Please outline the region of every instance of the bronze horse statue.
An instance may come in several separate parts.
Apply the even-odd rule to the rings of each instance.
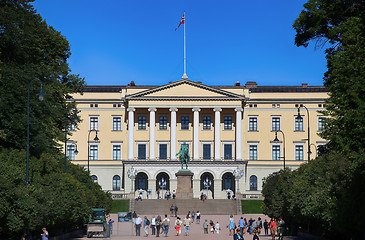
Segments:
[[[182,165],[181,169],[185,169],[184,168],[183,166],[185,162],[186,166],[186,169],[188,169],[188,163],[190,160],[189,151],[189,147],[187,143],[186,145],[185,141],[181,146],[179,152],[175,155],[178,156],[179,154],[179,161],[180,161]]]

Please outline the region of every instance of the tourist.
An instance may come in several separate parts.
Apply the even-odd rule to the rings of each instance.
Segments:
[[[240,227],[240,231],[243,235],[244,232],[244,228],[247,226],[245,226],[245,222],[242,216],[238,223],[239,229]]]
[[[266,218],[263,224],[264,229],[265,233],[265,235],[269,235],[268,234],[269,225]]]
[[[189,235],[189,231],[191,222],[191,219],[189,215],[184,219],[185,234],[187,236]]]
[[[160,199],[160,188],[158,188],[157,192],[156,190],[157,195],[157,199]]]
[[[211,219],[209,224],[210,226],[210,232],[214,234],[215,230],[215,226],[213,221]]]
[[[204,193],[202,192],[200,197],[201,201],[204,201]]]
[[[219,223],[217,220],[217,223],[215,225],[215,230],[217,234],[219,234],[220,226],[219,227]]]
[[[174,216],[174,205],[172,204],[170,208],[171,217]]]
[[[132,215],[132,223],[135,223],[135,221],[137,217],[137,215],[135,211],[134,211]]]
[[[252,234],[254,230],[255,231],[257,232],[257,227],[258,229],[257,224],[257,223],[254,218],[252,223],[251,227],[252,226],[250,234]]]
[[[48,240],[49,238],[49,234],[45,227],[42,228],[43,233],[41,234],[42,240]]]
[[[230,233],[230,234],[228,235],[233,236],[235,227],[234,224],[234,220],[232,215],[231,214],[229,221],[229,225],[228,226]]]
[[[172,196],[175,201],[176,195],[176,193],[174,189],[172,195]]]
[[[177,217],[177,218],[175,222],[175,227],[177,235],[178,237],[181,233],[181,229],[182,221],[181,222],[180,217]]]
[[[200,224],[200,219],[201,215],[199,211],[197,211],[196,216],[196,224]]]
[[[208,234],[208,223],[206,218],[205,221],[203,224],[204,234]]]
[[[174,208],[175,217],[177,217],[178,207],[176,204]]]
[[[276,232],[277,226],[277,224],[274,218],[272,218],[269,225],[271,233],[272,239],[273,240],[275,239]]]
[[[195,217],[195,212],[193,211],[191,215],[192,223],[194,223]]]
[[[241,233],[239,228],[237,228],[237,232],[233,234],[233,240],[243,240],[244,239],[242,234]]]
[[[262,226],[262,221],[260,216],[257,221],[257,226],[258,236],[261,232]]]
[[[156,219],[156,237],[159,237],[160,233],[161,225],[161,217],[159,214],[158,217]]]
[[[283,236],[285,228],[285,222],[281,219],[283,218],[279,218],[279,220],[277,224],[278,231],[277,229],[278,235],[278,240],[283,240]]]
[[[142,219],[138,214],[137,217],[135,221],[136,235],[136,236],[140,236],[140,229],[142,221]]]
[[[254,234],[253,239],[254,240],[259,240],[259,238],[255,230],[253,233]]]
[[[247,232],[248,228],[248,222],[246,218],[244,218],[244,223],[245,227],[244,228],[244,232],[241,234],[245,234]]]
[[[151,219],[151,227],[152,231],[151,235],[156,235],[156,219],[154,215]]]
[[[148,232],[150,224],[150,221],[149,220],[145,215],[143,225],[145,233],[146,234],[145,237],[148,237],[149,232]]]
[[[167,214],[165,214],[165,217],[163,221],[163,224],[165,235],[166,238],[169,230],[170,219],[167,217]]]
[[[114,220],[110,219],[109,219],[108,223],[110,228],[110,234],[112,235],[113,230],[113,226]]]

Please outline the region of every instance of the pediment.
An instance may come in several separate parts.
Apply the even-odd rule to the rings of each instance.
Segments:
[[[182,99],[189,100],[187,99],[196,100],[222,99],[231,100],[244,100],[244,96],[233,93],[223,90],[215,88],[196,82],[195,82],[186,79],[174,82],[158,87],[137,93],[130,95],[125,98],[128,100],[163,100],[171,99],[173,100],[178,99]]]

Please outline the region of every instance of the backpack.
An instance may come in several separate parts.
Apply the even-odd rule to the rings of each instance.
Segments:
[[[166,226],[170,225],[169,224],[169,222],[166,218],[166,221],[165,219],[163,225]]]
[[[150,220],[148,219],[147,218],[146,225],[150,225]]]

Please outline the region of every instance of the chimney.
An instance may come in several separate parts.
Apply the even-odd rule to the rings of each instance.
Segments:
[[[257,83],[254,81],[248,81],[247,83],[246,81],[245,87],[250,89],[251,88],[257,88]]]
[[[308,87],[308,83],[302,83],[302,88],[307,88]]]

